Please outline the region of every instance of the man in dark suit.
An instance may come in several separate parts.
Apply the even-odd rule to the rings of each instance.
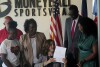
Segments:
[[[78,44],[78,39],[81,33],[78,28],[78,23],[81,18],[82,18],[79,14],[79,13],[78,9],[76,5],[70,5],[69,9],[69,13],[70,17],[66,19],[65,28],[65,32],[64,41],[64,45],[67,49],[66,56],[67,54],[68,65],[67,63],[68,67],[77,67],[78,59],[78,47],[77,42]]]

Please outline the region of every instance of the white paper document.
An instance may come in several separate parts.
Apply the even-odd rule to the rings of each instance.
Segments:
[[[56,60],[56,62],[60,62],[63,63],[62,59],[66,57],[65,56],[66,48],[57,46],[56,47],[53,58],[57,59]]]

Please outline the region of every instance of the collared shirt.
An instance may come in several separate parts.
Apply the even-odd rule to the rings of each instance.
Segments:
[[[0,45],[4,39],[5,40],[8,36],[8,33],[5,27],[4,29],[0,30]],[[21,32],[18,28],[17,31],[17,37],[15,37],[19,40],[20,39],[20,35],[24,34],[22,32],[22,30]]]
[[[79,16],[74,20],[72,22],[71,31],[73,26],[74,21],[75,21],[75,25],[74,30],[75,31],[77,23],[78,22]]]

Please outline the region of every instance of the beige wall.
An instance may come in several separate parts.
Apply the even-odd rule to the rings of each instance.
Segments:
[[[13,9],[8,15],[12,17],[14,17],[12,18],[18,22],[18,28],[24,32],[23,27],[23,26],[25,19],[32,18],[33,18],[37,21],[38,27],[38,31],[43,32],[44,32],[47,38],[49,38],[49,30],[50,20],[50,16],[30,16],[28,17],[24,16],[22,17],[18,16],[20,17],[15,17],[13,13]],[[92,0],[87,0],[88,2],[88,15],[91,19],[92,17]],[[81,0],[71,0],[71,3],[77,5],[79,9],[79,12],[81,12]],[[61,16],[62,27],[63,35],[64,33],[65,19],[69,16]],[[4,20],[4,17],[2,18],[0,18],[0,28],[1,30],[4,26],[3,24]],[[5,9],[8,7],[3,5],[1,6],[0,7],[2,8],[1,11],[5,10]],[[8,1],[6,0],[0,0],[1,3],[5,1]],[[11,0],[12,2],[15,0]]]
[[[92,11],[92,1],[94,0],[87,0],[87,4],[88,12],[88,17],[93,18]],[[81,8],[82,0],[71,0],[72,4],[73,4],[77,5],[79,9],[79,13],[81,14]]]

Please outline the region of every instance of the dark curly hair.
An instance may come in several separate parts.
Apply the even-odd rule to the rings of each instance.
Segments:
[[[83,28],[83,33],[88,36],[93,35],[96,39],[97,37],[97,26],[95,22],[91,19],[87,17],[83,17],[80,21],[79,24],[80,22],[80,24]]]
[[[7,24],[9,24],[9,28],[16,28],[17,26],[17,22],[15,21],[11,21]]]
[[[37,24],[35,20],[33,19],[27,19],[24,24],[24,31],[27,32],[29,31],[29,25],[32,24],[37,27]]]
[[[48,55],[49,49],[50,46],[54,45],[55,48],[55,44],[53,40],[51,39],[47,39],[49,40],[46,40],[42,48],[44,48],[42,50],[42,54],[46,56]]]

